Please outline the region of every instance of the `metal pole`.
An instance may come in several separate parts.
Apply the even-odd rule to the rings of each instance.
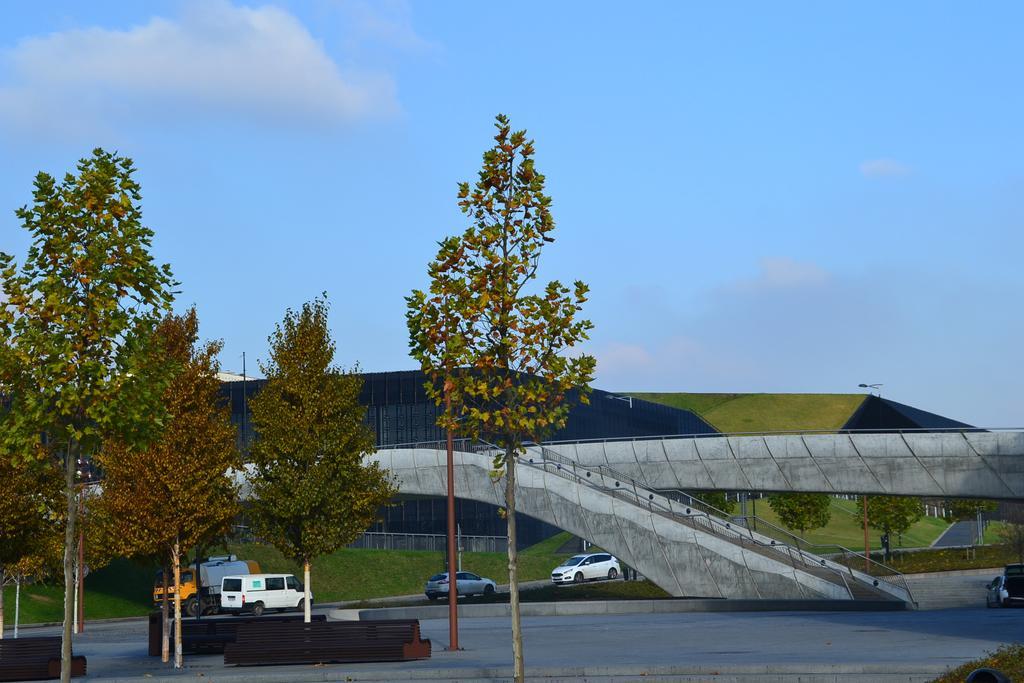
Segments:
[[[242,450],[243,454],[247,454],[247,391],[246,354],[243,350],[242,356],[243,362],[243,395],[242,418]]]
[[[870,573],[870,566],[869,557],[870,553],[869,542],[868,524],[867,495],[862,495],[863,503],[863,518],[865,558],[865,572]]]
[[[448,649],[454,651],[459,650],[458,641],[458,614],[457,607],[458,597],[457,586],[456,533],[455,514],[453,436],[450,426],[446,429],[447,451],[447,560],[449,579],[449,630],[450,644]],[[448,418],[451,421],[451,403],[450,394],[446,391],[445,401]]]

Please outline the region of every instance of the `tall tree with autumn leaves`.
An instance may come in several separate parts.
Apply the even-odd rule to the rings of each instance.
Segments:
[[[260,366],[268,382],[250,402],[252,423],[259,438],[250,446],[248,478],[252,489],[251,511],[257,531],[287,557],[303,566],[305,593],[303,604],[306,623],[311,620],[310,566],[315,559],[354,542],[375,520],[379,509],[397,492],[392,476],[373,463],[364,463],[364,457],[374,452],[374,436],[364,421],[365,407],[358,401],[363,382],[356,369],[346,371],[334,365],[335,348],[328,326],[328,303],[325,295],[295,311],[289,309],[269,339],[271,358]]]
[[[565,425],[573,389],[585,403],[595,368],[595,358],[584,354],[568,355],[573,348],[585,340],[593,324],[579,316],[588,293],[588,286],[579,280],[570,288],[554,280],[538,291],[527,291],[536,274],[543,246],[553,241],[554,220],[550,210],[551,198],[544,193],[545,178],[534,166],[534,143],[523,130],[513,132],[507,116],[497,116],[495,145],[485,152],[476,184],[459,184],[459,207],[472,223],[460,237],[446,237],[429,269],[429,291],[415,291],[407,298],[411,353],[431,379],[425,388],[438,405],[446,405],[438,426],[467,437],[491,439],[500,449],[493,462],[496,476],[504,477],[515,679],[525,679],[519,604],[516,539],[516,460],[526,441],[540,442]]]
[[[10,402],[9,418],[0,423],[0,453],[22,463],[31,458],[41,434],[45,434],[50,451],[58,456],[64,477],[64,572],[65,596],[61,675],[62,683],[70,681],[72,616],[74,587],[73,566],[77,543],[77,517],[81,487],[77,477],[79,460],[89,460],[98,450],[104,433],[118,433],[123,440],[142,443],[159,431],[163,410],[160,400],[166,378],[149,375],[133,365],[138,349],[146,344],[155,322],[171,307],[173,280],[168,266],[156,266],[150,254],[153,231],[142,224],[141,193],[132,160],[98,149],[59,181],[45,172],[36,176],[32,203],[15,212],[32,240],[20,267],[11,254],[0,252],[0,343],[6,350],[0,361],[22,370],[26,379],[23,389],[7,397]]]
[[[169,361],[173,366],[173,377],[162,396],[168,418],[158,439],[142,450],[112,436],[97,457],[104,472],[103,494],[93,506],[107,547],[123,556],[159,557],[163,566],[172,568],[174,584],[180,586],[180,565],[185,549],[206,544],[226,535],[239,509],[239,489],[231,472],[241,469],[241,458],[236,446],[236,428],[230,421],[230,408],[221,400],[217,375],[220,342],[199,343],[197,317],[194,307],[183,316],[169,315],[157,326],[155,343],[145,353],[155,362]],[[174,591],[175,668],[182,667],[180,591]],[[167,636],[165,607],[165,662]]]

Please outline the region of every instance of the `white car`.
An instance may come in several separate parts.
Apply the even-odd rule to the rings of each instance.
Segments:
[[[251,612],[255,616],[261,616],[265,610],[304,610],[304,587],[292,574],[252,574],[223,577],[221,583],[221,611],[231,613]]]
[[[621,569],[617,559],[608,553],[594,553],[573,556],[554,569],[551,575],[551,580],[553,584],[574,583],[580,583],[591,580],[615,579],[621,574]]]
[[[1024,606],[1024,575],[1000,575],[987,585],[987,607],[1001,607]]]
[[[457,590],[459,596],[484,595],[492,595],[496,590],[496,583],[488,578],[484,578],[470,572],[462,571],[456,573]],[[429,577],[426,584],[425,593],[429,600],[435,600],[443,596],[447,596],[450,590],[449,576],[446,572]]]

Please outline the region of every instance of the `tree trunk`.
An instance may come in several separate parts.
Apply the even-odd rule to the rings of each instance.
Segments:
[[[311,600],[310,577],[310,564],[307,559],[304,563],[304,619],[305,623],[311,623]]]
[[[161,609],[161,628],[162,632],[161,639],[161,661],[166,664],[169,660],[169,643],[168,596],[169,584],[168,577],[169,569],[165,564],[161,569],[162,575],[163,593]]]
[[[62,633],[61,664],[61,683],[71,683],[72,623],[74,616],[74,595],[77,585],[74,575],[73,568],[76,552],[76,535],[75,530],[78,506],[75,485],[76,463],[76,450],[73,439],[69,439],[65,461],[65,479],[66,517],[63,561],[64,579],[64,609]]]
[[[178,536],[176,538],[172,550],[172,560],[174,580],[174,584],[176,588],[174,600],[174,622],[175,644],[174,667],[178,669],[182,668],[182,638],[181,621],[182,615],[181,592],[180,567],[180,553]]]
[[[4,593],[5,589],[4,572],[0,569],[0,639],[3,639],[4,631]]]
[[[523,648],[518,581],[518,559],[516,539],[515,496],[515,450],[511,448],[506,448],[506,485],[505,492],[506,514],[508,534],[508,565],[510,588],[510,603],[512,623],[514,667],[514,679],[516,683],[525,683]]]

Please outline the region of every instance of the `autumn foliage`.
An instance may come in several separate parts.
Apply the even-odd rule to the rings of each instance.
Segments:
[[[545,177],[534,167],[534,142],[522,131],[512,131],[508,117],[497,116],[495,145],[483,154],[483,164],[475,184],[459,184],[458,205],[472,224],[459,236],[445,238],[429,268],[429,291],[416,290],[406,299],[411,352],[429,378],[425,389],[438,405],[446,404],[438,426],[466,437],[489,439],[497,446],[494,461],[495,474],[505,479],[515,678],[523,681],[524,670],[519,612],[515,515],[515,459],[526,441],[540,442],[565,424],[571,404],[571,391],[585,403],[595,367],[595,358],[584,354],[572,355],[568,351],[586,339],[593,324],[579,315],[587,299],[588,285],[578,280],[570,287],[554,280],[538,291],[528,287],[535,280],[543,247],[552,241],[555,224],[550,208],[552,199],[544,193]]]
[[[216,355],[221,347],[219,342],[198,343],[198,321],[194,308],[182,316],[170,315],[158,325],[153,352],[173,360],[176,369],[163,397],[167,413],[166,424],[159,438],[147,448],[137,449],[112,436],[97,457],[105,476],[98,511],[109,524],[106,542],[121,556],[157,556],[169,561],[169,551],[176,541],[187,548],[227,533],[238,510],[238,489],[229,471],[242,466],[236,446],[236,429],[230,422],[229,407],[220,400]]]
[[[170,362],[173,366],[173,378],[162,395],[167,417],[160,438],[141,450],[111,434],[97,458],[104,472],[103,493],[90,512],[102,529],[103,545],[120,556],[156,558],[162,566],[178,567],[184,550],[200,544],[208,544],[226,534],[239,510],[239,490],[231,472],[242,468],[236,445],[236,429],[230,421],[229,407],[220,400],[216,357],[221,347],[219,342],[198,343],[198,319],[194,309],[181,316],[169,315],[158,325],[153,343],[145,352],[152,362]],[[180,647],[176,652],[176,666],[181,666]],[[180,604],[175,614],[180,623]]]
[[[46,434],[49,451],[61,459],[64,473],[64,533],[63,556],[65,592],[61,680],[70,681],[72,611],[79,500],[78,463],[95,455],[105,433],[117,432],[126,441],[144,442],[158,432],[161,427],[163,376],[145,374],[132,364],[159,317],[171,307],[173,280],[168,266],[156,266],[150,254],[153,232],[142,223],[141,192],[132,160],[98,149],[59,181],[45,172],[36,175],[32,203],[15,212],[31,239],[27,254],[19,267],[11,254],[0,252],[0,277],[4,298],[0,303],[0,363],[20,368],[25,380],[21,389],[7,396],[11,408],[0,425],[0,446],[4,457],[23,460],[31,457],[42,433]],[[0,367],[0,377],[7,379],[11,373]]]
[[[303,305],[300,311],[289,310],[270,338],[270,360],[260,366],[268,382],[250,402],[253,426],[259,437],[251,447],[249,477],[253,497],[251,511],[258,533],[284,554],[304,566],[307,597],[304,604],[307,622],[310,618],[309,567],[314,558],[332,552],[356,540],[375,521],[378,509],[397,492],[391,475],[374,463],[364,463],[364,457],[374,452],[374,435],[364,422],[365,408],[358,400],[363,382],[356,370],[344,371],[334,364],[335,347],[327,325],[328,306],[326,296]]]

